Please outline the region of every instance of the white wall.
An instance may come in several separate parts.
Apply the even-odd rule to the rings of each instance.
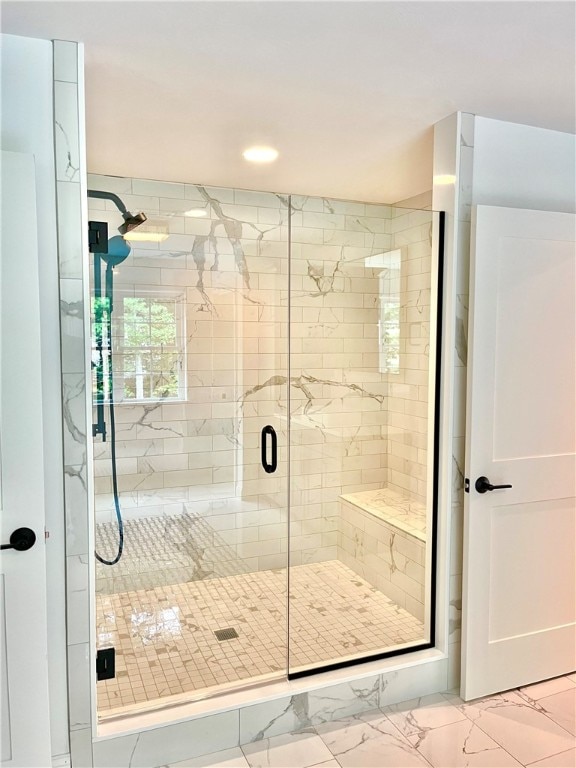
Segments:
[[[576,135],[484,118],[476,116],[474,120],[474,135],[472,203],[563,212],[576,212]]]
[[[3,150],[34,154],[36,175],[40,292],[43,398],[46,527],[50,535],[46,543],[48,628],[52,755],[68,754],[68,739],[65,636],[64,517],[63,510],[61,385],[60,376],[59,302],[53,122],[52,42],[2,34],[2,118],[1,145]]]

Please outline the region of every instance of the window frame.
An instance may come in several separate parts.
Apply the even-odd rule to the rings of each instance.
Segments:
[[[186,294],[181,290],[166,288],[155,288],[134,286],[130,288],[115,288],[114,303],[115,308],[112,314],[112,348],[114,363],[114,404],[135,405],[162,402],[173,403],[187,401],[186,331]],[[152,345],[137,347],[124,347],[124,300],[128,298],[138,298],[146,300],[151,304],[154,300],[174,303],[175,331],[175,345]],[[173,353],[177,359],[177,395],[171,396],[127,397],[125,393],[125,385],[127,373],[124,367],[124,355],[137,353],[138,348],[149,354]],[[92,307],[91,341],[93,355],[95,354],[94,315]],[[104,381],[107,382],[107,353],[104,347]],[[152,370],[144,374],[149,381],[155,375]],[[109,403],[109,394],[106,390],[104,397],[104,404]],[[96,403],[96,393],[93,385],[93,402]],[[118,358],[122,358],[121,368],[117,367]],[[149,313],[148,325],[151,326]]]

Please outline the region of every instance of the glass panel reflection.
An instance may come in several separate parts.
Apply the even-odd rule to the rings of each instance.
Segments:
[[[429,359],[432,306],[432,213],[357,202],[293,197],[293,230],[298,241],[291,246],[291,495],[289,672],[293,674],[429,642],[430,576],[426,563],[430,560],[432,504],[427,491],[432,476],[428,450],[433,436],[428,380],[434,380],[435,359]]]

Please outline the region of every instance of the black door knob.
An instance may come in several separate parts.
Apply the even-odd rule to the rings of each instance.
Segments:
[[[492,485],[487,477],[481,476],[476,480],[475,484],[475,488],[477,492],[482,494],[488,491],[493,491],[499,489],[503,489],[512,488],[512,485],[507,484],[499,485]]]
[[[11,535],[9,544],[4,544],[0,546],[0,550],[14,549],[18,551],[25,551],[31,548],[36,543],[36,535],[32,529],[24,527],[15,530]]]

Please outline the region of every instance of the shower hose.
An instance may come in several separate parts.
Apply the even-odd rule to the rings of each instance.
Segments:
[[[113,496],[118,528],[118,550],[116,555],[113,560],[108,560],[102,557],[95,551],[95,556],[98,561],[104,565],[111,566],[117,564],[122,557],[124,544],[124,528],[119,499],[117,478],[116,455],[116,441],[113,384],[113,363],[112,340],[112,324],[111,295],[108,302],[107,327],[108,357],[109,361],[108,375],[110,439],[111,455]],[[100,344],[100,359],[99,364],[102,365],[102,348]]]

